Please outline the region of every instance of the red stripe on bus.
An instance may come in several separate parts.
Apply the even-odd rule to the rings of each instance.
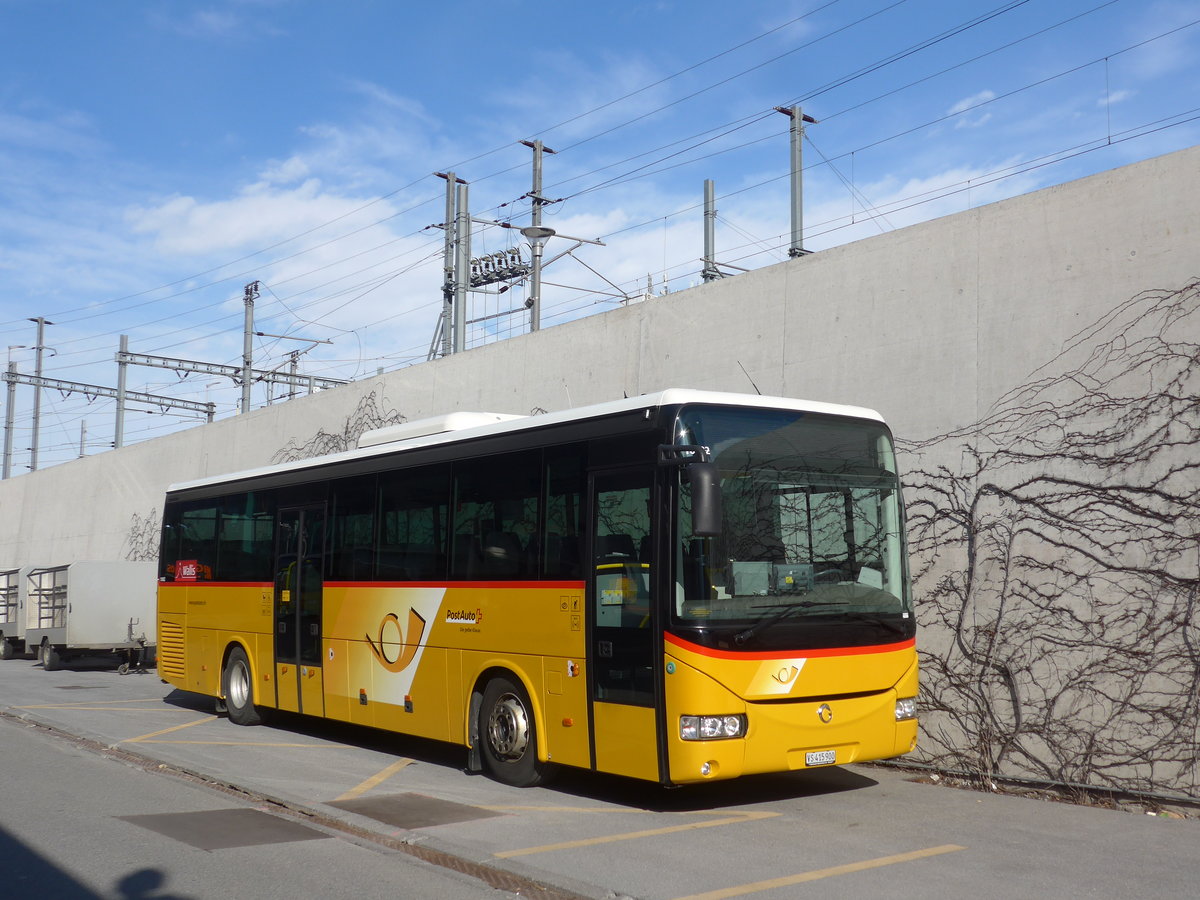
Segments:
[[[664,635],[667,642],[694,653],[712,658],[732,660],[736,659],[767,660],[864,655],[900,651],[915,647],[915,638],[893,644],[789,651],[759,651],[745,652],[721,650],[706,647],[693,643],[673,634],[668,633]]]
[[[233,581],[196,580],[198,581],[161,581],[160,585],[168,586],[194,588],[201,587],[208,588],[245,587],[272,588],[272,581],[253,581],[231,582]]]
[[[421,581],[328,581],[323,583],[325,588],[432,588],[457,589],[461,588],[478,589],[509,589],[584,590],[584,582],[580,581],[461,581],[443,582]]]
[[[583,590],[585,586],[584,581],[465,581],[443,582],[405,581],[325,581],[322,587],[329,588],[414,588],[531,589],[540,588],[550,590]],[[169,581],[160,583],[167,585],[192,588],[197,587],[272,587],[272,582],[227,582],[211,580],[203,581]]]

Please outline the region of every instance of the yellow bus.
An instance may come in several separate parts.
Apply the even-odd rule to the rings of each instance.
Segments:
[[[890,432],[871,410],[778,398],[674,389],[592,407],[528,417],[462,413],[369,432],[352,451],[171,486],[165,501],[158,598],[158,662],[161,678],[178,689],[212,696],[233,722],[251,726],[278,709],[464,745],[468,767],[513,785],[534,785],[560,765],[674,785],[894,757],[915,748],[918,675],[900,486]]]

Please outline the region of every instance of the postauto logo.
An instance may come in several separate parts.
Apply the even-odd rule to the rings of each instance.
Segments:
[[[482,620],[482,610],[477,608],[475,611],[465,610],[447,610],[445,620],[449,624],[479,624]]]

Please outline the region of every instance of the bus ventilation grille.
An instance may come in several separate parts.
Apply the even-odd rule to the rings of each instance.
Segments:
[[[164,676],[182,678],[185,673],[185,657],[184,628],[179,624],[163,620],[159,624],[159,642],[157,650],[159,673]]]

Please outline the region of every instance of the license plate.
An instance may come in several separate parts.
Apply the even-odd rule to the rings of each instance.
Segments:
[[[835,764],[836,758],[836,754],[834,750],[823,750],[821,751],[807,752],[805,758],[805,763],[807,767],[830,765]]]

